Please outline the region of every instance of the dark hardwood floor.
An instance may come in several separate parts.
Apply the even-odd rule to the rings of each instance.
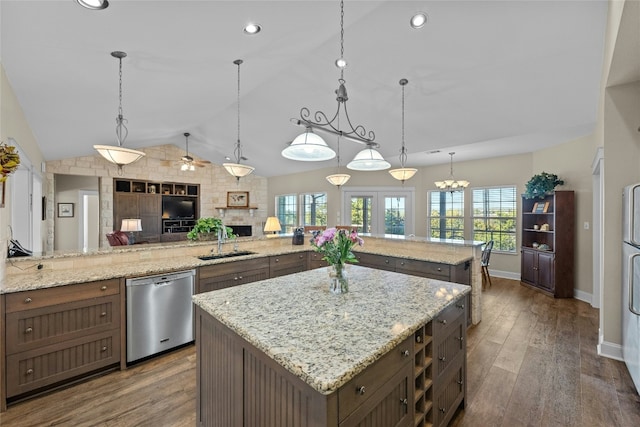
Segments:
[[[517,281],[493,278],[493,286],[483,293],[483,321],[468,330],[468,395],[466,408],[458,412],[450,425],[479,427],[492,426],[608,426],[640,427],[640,402],[624,363],[596,356],[598,312],[586,303],[572,299],[553,299],[519,285]],[[0,417],[0,426],[195,426],[195,346],[190,346],[140,364],[125,371],[111,373],[37,398],[12,405]]]

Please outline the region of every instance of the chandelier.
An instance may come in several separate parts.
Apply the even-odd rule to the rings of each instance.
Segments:
[[[469,186],[470,182],[465,180],[455,180],[453,172],[453,156],[456,152],[450,152],[449,155],[451,156],[450,165],[450,174],[449,178],[443,181],[436,181],[435,184],[439,189],[449,191],[454,191],[465,188]]]
[[[116,119],[116,135],[118,146],[98,145],[93,146],[106,160],[117,165],[119,174],[122,174],[122,166],[130,164],[140,159],[145,156],[144,152],[126,148],[122,146],[128,134],[128,130],[125,124],[127,121],[123,116],[122,101],[122,59],[128,55],[124,52],[119,51],[115,51],[110,54],[119,60],[119,104],[118,113]]]
[[[330,119],[323,111],[316,111],[312,116],[310,110],[304,106],[300,111],[300,118],[291,120],[296,124],[306,128],[305,132],[297,137],[282,152],[283,157],[300,161],[318,161],[329,160],[335,157],[335,153],[326,143],[323,139],[312,131],[317,130],[338,136],[367,146],[365,150],[361,151],[346,167],[356,170],[381,170],[390,168],[390,164],[374,149],[380,146],[374,142],[375,134],[372,130],[367,131],[362,125],[353,126],[348,114],[347,105],[348,96],[345,84],[344,73],[347,63],[344,57],[344,0],[340,1],[340,56],[334,63],[340,70],[339,86],[336,92],[338,104],[335,114]],[[342,110],[348,126],[346,129],[340,129],[339,120]]]
[[[239,183],[240,178],[251,174],[255,168],[247,165],[239,164],[242,159],[246,160],[242,155],[240,137],[240,65],[244,62],[240,58],[232,62],[237,65],[238,70],[237,85],[237,140],[234,151],[234,154],[236,161],[235,163],[223,163],[223,167],[232,175],[236,177],[236,178]]]
[[[405,134],[404,130],[405,114],[404,115],[405,107],[405,87],[408,83],[408,80],[403,78],[399,82],[402,88],[402,142],[400,154],[400,159],[401,167],[396,169],[390,170],[389,173],[396,179],[404,183],[408,179],[412,178],[417,171],[417,169],[413,168],[406,168],[405,165],[407,158],[406,150],[405,145]]]

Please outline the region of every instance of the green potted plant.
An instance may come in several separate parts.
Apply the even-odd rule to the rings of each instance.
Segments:
[[[528,199],[543,198],[547,195],[552,193],[557,185],[564,185],[564,181],[560,179],[556,174],[550,174],[543,171],[541,174],[535,175],[527,182],[524,196]]]
[[[14,147],[0,141],[0,183],[5,182],[8,176],[16,170],[20,163],[20,159],[19,155]]]
[[[220,218],[210,217],[204,217],[198,219],[195,224],[193,229],[187,233],[187,239],[192,241],[199,240],[210,240],[217,239],[218,230],[222,229],[224,227],[228,238],[234,238],[233,230],[229,227],[225,226]]]

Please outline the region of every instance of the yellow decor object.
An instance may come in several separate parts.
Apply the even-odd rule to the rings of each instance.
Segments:
[[[14,146],[10,146],[5,143],[0,143],[0,165],[2,169],[2,173],[0,177],[0,183],[5,182],[8,176],[16,170],[20,163],[20,158]]]

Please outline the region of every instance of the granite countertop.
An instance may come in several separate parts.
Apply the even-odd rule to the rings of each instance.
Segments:
[[[329,394],[337,390],[352,378],[415,332],[418,328],[432,319],[446,307],[472,290],[468,286],[352,265],[347,265],[350,291],[342,295],[330,294],[328,288],[328,268],[323,268],[252,283],[241,286],[195,295],[193,299],[196,304],[322,394]]]
[[[10,259],[6,262],[28,272],[6,275],[0,284],[0,294],[9,293],[125,277],[138,277],[196,268],[204,266],[312,250],[309,244],[299,245],[292,245],[289,238],[276,238],[271,241],[267,239],[246,239],[240,243],[240,251],[248,250],[256,253],[251,255],[203,261],[193,254],[181,254],[168,258],[154,259],[153,255],[156,251],[173,250],[187,250],[202,248],[201,256],[205,254],[217,243],[209,242],[192,244],[140,246],[139,247],[107,251],[86,256],[98,257],[96,264],[86,268],[73,268],[57,269],[46,268],[39,270],[35,267],[41,262],[47,262],[48,258],[30,257]],[[380,243],[382,239],[365,239],[365,245],[353,250],[381,255],[401,257],[457,265],[473,258],[469,253],[455,251],[449,252],[427,251],[418,251],[410,246],[398,245],[385,249]],[[128,253],[149,255],[147,259],[124,263],[113,263],[110,256]],[[81,254],[67,255],[53,256],[55,261],[68,262],[79,258]],[[230,246],[227,242],[224,253],[232,252]]]

